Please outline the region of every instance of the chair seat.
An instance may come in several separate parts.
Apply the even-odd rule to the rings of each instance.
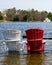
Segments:
[[[27,41],[39,41],[43,39],[41,38],[39,39],[31,39]]]

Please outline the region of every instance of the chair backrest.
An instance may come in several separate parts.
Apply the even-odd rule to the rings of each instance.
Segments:
[[[21,40],[21,31],[19,30],[7,29],[9,30],[4,30],[3,33],[5,39],[8,40],[14,39],[15,40]]]
[[[41,29],[30,29],[26,30],[27,41],[28,40],[35,39],[33,40],[38,39],[42,39],[43,37],[43,32],[45,32]]]

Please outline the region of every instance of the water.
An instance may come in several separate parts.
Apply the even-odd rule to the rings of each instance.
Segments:
[[[52,22],[10,22],[6,23],[7,22],[3,23],[0,23],[0,31],[2,29],[3,30],[8,29],[12,29],[21,30],[22,34],[23,35],[21,36],[26,35],[25,32],[25,30],[32,28],[39,28],[44,30],[44,38],[52,38]]]
[[[0,56],[0,65],[52,65],[52,54],[47,53],[41,54],[35,54],[23,55],[18,55],[17,53],[13,54],[9,53],[8,54],[4,56]]]
[[[28,54],[30,55],[24,54],[19,54],[18,52],[14,52],[8,53],[10,52],[1,53],[0,54],[0,65],[52,65],[52,40],[48,39],[46,39],[45,50],[44,48],[44,53],[40,54],[35,54],[37,53],[33,54]],[[17,29],[21,30],[23,36],[24,34],[25,36],[25,30],[32,28],[40,28],[44,30],[44,38],[52,38],[52,22],[38,22],[40,23],[36,22],[31,23],[25,22],[27,23],[23,22],[15,22],[17,23],[13,22],[15,23],[9,22],[11,23],[0,23],[0,30],[3,30],[1,32],[6,29],[16,29],[17,31]],[[2,48],[3,51],[5,48]],[[6,47],[5,45],[4,47]],[[0,35],[0,37],[1,37],[1,36]],[[3,37],[2,36],[2,38],[3,38]],[[0,42],[0,44],[1,44],[1,43]],[[1,46],[0,45],[0,47],[1,47]],[[0,51],[1,52],[1,49]],[[5,49],[5,51],[6,51],[6,50]]]
[[[44,62],[47,63],[45,62],[46,58],[45,60],[45,55],[40,54],[36,54],[26,55],[17,55],[13,54],[15,55],[11,54],[9,54],[5,56],[1,56],[0,59],[1,57],[0,64],[1,65],[40,65],[44,64],[45,65]],[[37,59],[37,57],[38,57],[38,58]],[[4,59],[5,59],[5,60],[4,61]]]

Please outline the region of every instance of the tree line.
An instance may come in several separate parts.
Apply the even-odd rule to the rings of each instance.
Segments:
[[[10,9],[6,9],[6,10],[2,12],[0,10],[0,20],[12,21],[16,22],[15,21],[19,22],[19,21],[23,22],[21,21],[27,22],[27,21],[31,22],[35,21],[39,22],[37,21],[44,21],[45,18],[49,18],[52,22],[52,13],[51,12],[43,11],[40,12],[40,11],[32,9],[30,10],[20,10],[22,9],[16,10],[16,8],[12,8]]]

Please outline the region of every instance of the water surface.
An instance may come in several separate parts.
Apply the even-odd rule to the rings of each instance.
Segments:
[[[12,54],[11,53],[6,55],[0,56],[0,65],[52,65],[52,54],[47,53],[39,54],[34,54],[24,55]]]
[[[35,54],[29,54],[28,56],[27,54],[19,54],[20,53],[12,52],[12,53],[7,52],[6,54],[5,53],[2,54],[2,53],[0,54],[0,65],[52,65],[52,40],[46,40],[45,49],[44,49],[44,53],[41,54],[37,54],[35,53]],[[52,22],[49,23],[49,22],[39,22],[38,24],[37,22],[33,22],[33,23],[26,22],[26,23],[25,22],[19,22],[18,23],[16,22],[16,23],[12,23],[11,21],[10,23],[0,23],[0,30],[2,30],[1,33],[3,30],[5,30],[5,29],[16,29],[16,30],[18,29],[21,30],[22,34],[25,34],[25,30],[30,28],[40,28],[44,30],[44,38],[52,38]],[[1,44],[0,44],[1,45]],[[0,46],[1,47],[1,46]],[[1,51],[0,52],[1,52]]]

